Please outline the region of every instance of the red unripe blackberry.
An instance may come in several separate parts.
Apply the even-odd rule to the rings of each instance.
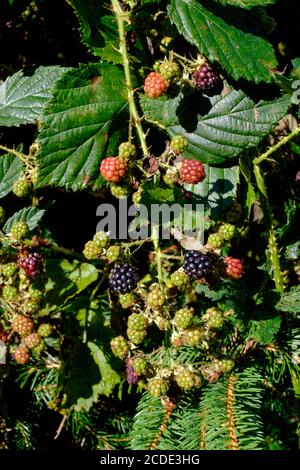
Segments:
[[[182,163],[179,170],[180,177],[183,182],[189,184],[197,184],[205,179],[205,172],[204,165],[199,160],[195,160],[185,159]]]
[[[194,250],[190,250],[185,253],[184,260],[183,268],[187,275],[191,278],[195,280],[202,278],[206,278],[212,272],[213,268],[213,262],[210,257],[198,251]]]
[[[137,269],[127,263],[121,264],[116,264],[113,268],[111,272],[109,284],[111,289],[116,293],[124,294],[133,290],[136,286],[139,279],[139,275]]]
[[[116,157],[110,157],[103,159],[100,166],[100,171],[105,180],[108,181],[117,183],[121,181],[121,179],[125,176],[126,168],[126,163],[122,158]]]
[[[36,251],[32,251],[24,255],[19,258],[19,265],[25,272],[27,276],[32,278],[38,276],[41,272],[43,268],[43,258],[42,254]]]
[[[238,279],[242,277],[243,273],[243,265],[241,261],[241,260],[227,256],[227,257],[223,258],[226,266],[225,271],[228,277],[235,279]]]
[[[209,96],[214,96],[212,95],[220,94],[223,88],[223,82],[215,66],[211,65],[212,64],[205,63],[196,71],[194,72],[193,76],[195,83],[197,91],[198,90]]]
[[[28,362],[30,358],[30,354],[27,348],[27,347],[21,345],[16,349],[15,350],[13,355],[15,360],[18,364],[24,365]]]
[[[169,82],[166,80],[159,74],[153,71],[146,78],[144,84],[144,90],[147,95],[151,98],[156,98],[160,96],[166,92],[169,85]]]
[[[30,334],[32,332],[33,328],[33,323],[31,319],[27,317],[22,315],[18,315],[14,320],[12,323],[12,327],[15,332],[22,336],[26,336]]]
[[[8,336],[9,336],[7,332],[1,327],[3,326],[0,326],[0,341],[6,342],[8,340]]]
[[[41,341],[41,336],[39,335],[40,334],[35,332],[30,334],[24,338],[24,344],[30,349],[34,348],[39,345]]]

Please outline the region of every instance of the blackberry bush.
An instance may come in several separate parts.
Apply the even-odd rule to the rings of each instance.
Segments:
[[[282,19],[297,18],[297,2],[257,0],[210,2],[202,0],[124,1],[69,0],[72,9],[64,2],[18,2],[11,0],[1,9],[3,40],[14,47],[2,47],[0,70],[0,335],[0,447],[11,450],[48,448],[49,429],[58,429],[55,438],[77,449],[191,450],[294,450],[298,445],[299,397],[299,279],[300,253],[298,232],[300,131],[299,114],[299,51],[296,28],[287,27]],[[54,53],[56,66],[50,65]],[[10,397],[17,397],[17,407]]]

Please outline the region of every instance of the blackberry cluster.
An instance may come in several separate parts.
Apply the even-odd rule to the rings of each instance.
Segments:
[[[111,271],[111,275],[109,283],[111,288],[113,292],[118,293],[125,294],[133,290],[136,286],[139,279],[139,275],[137,269],[131,266],[127,262],[122,264],[116,264]]]
[[[126,165],[125,161],[121,158],[117,157],[109,157],[104,159],[103,159],[100,166],[100,171],[103,177],[106,181],[117,183],[125,176],[126,170]]]
[[[198,251],[194,250],[189,250],[191,251],[186,252],[184,257],[184,261],[183,268],[187,275],[191,278],[195,280],[202,278],[207,278],[211,273],[213,269],[213,263],[212,259],[208,256]]]
[[[32,278],[38,276],[41,272],[43,268],[43,258],[42,254],[36,251],[32,251],[21,257],[20,257],[19,261],[19,265],[25,272],[28,277]]]
[[[32,332],[33,328],[33,323],[31,319],[27,317],[20,315],[18,315],[14,320],[12,324],[12,329],[16,332],[21,336],[27,336]]]
[[[175,380],[180,389],[185,390],[190,390],[196,386],[198,385],[199,381],[198,377],[191,371],[187,369],[183,369],[185,370],[180,370],[175,376]]]
[[[19,364],[24,365],[29,362],[30,356],[28,349],[24,346],[22,345],[15,349],[14,353],[14,357],[15,361]]]
[[[123,336],[120,336],[113,338],[110,343],[113,354],[117,357],[123,360],[125,359],[128,354],[129,350],[129,346],[126,340]]]
[[[223,82],[215,66],[210,65],[212,64],[204,63],[198,70],[194,72],[193,76],[197,90],[202,92],[209,96],[214,96],[212,95],[220,94],[223,88]]]

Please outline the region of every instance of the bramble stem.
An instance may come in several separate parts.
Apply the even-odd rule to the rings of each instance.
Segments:
[[[162,285],[163,280],[162,261],[162,255],[161,251],[159,247],[159,227],[158,225],[154,225],[152,229],[152,233],[151,236],[153,243],[154,248],[156,257],[155,256],[157,269],[158,277],[159,284]]]
[[[272,213],[267,194],[265,183],[259,166],[256,163],[254,166],[254,173],[256,180],[257,185],[262,197],[262,201],[265,207],[264,213],[266,220],[267,224],[268,236],[268,242],[271,262],[273,267],[274,275],[274,280],[276,289],[280,292],[284,292],[284,284],[283,277],[281,272],[279,252],[276,241],[276,235],[274,227],[272,221]]]
[[[148,147],[147,147],[145,135],[142,128],[141,119],[138,113],[134,98],[134,90],[132,84],[130,72],[129,60],[127,51],[125,31],[125,22],[124,18],[128,18],[130,13],[123,11],[118,0],[112,0],[112,5],[116,18],[118,27],[120,43],[120,51],[122,58],[125,76],[125,81],[127,89],[127,100],[128,98],[130,116],[132,116],[136,128],[140,143],[144,156],[149,156],[150,154]]]
[[[293,131],[273,146],[260,156],[253,160],[253,163],[256,165],[260,164],[263,160],[267,159],[271,154],[287,143],[297,135],[300,133],[300,126]]]

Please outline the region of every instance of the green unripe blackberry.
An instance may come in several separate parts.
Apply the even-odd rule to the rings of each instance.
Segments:
[[[114,262],[118,260],[120,256],[121,252],[121,248],[120,245],[113,245],[109,247],[106,252],[106,257],[109,262]]]
[[[2,291],[2,295],[5,300],[9,301],[13,301],[17,299],[18,297],[18,291],[16,287],[10,286],[4,286]]]
[[[43,323],[39,326],[38,331],[39,335],[42,337],[47,337],[51,336],[53,329],[52,325],[48,323]]]
[[[30,358],[30,354],[28,350],[25,346],[22,345],[15,349],[15,350],[13,354],[15,361],[19,364],[24,365],[28,362]]]
[[[104,249],[108,247],[110,243],[110,239],[108,234],[103,231],[99,231],[94,235],[93,240],[93,242],[100,248]]]
[[[116,198],[119,199],[123,199],[127,198],[130,192],[130,190],[127,186],[115,184],[111,184],[110,187],[111,194]]]
[[[120,144],[119,149],[119,157],[126,159],[133,158],[136,156],[136,149],[135,145],[134,145],[129,142],[124,142]]]
[[[93,260],[98,259],[101,254],[102,250],[102,248],[94,241],[88,241],[85,245],[83,252],[83,255],[89,260]]]
[[[188,141],[185,137],[181,135],[176,135],[178,136],[174,136],[171,141],[169,146],[175,153],[179,154],[183,152],[186,148],[188,145]]]
[[[178,269],[178,270],[171,274],[170,278],[172,285],[173,285],[180,288],[186,285],[189,279],[187,274],[184,272],[182,268]]]
[[[208,238],[207,245],[210,245],[208,246],[214,249],[217,249],[221,247],[223,243],[223,239],[219,233],[213,233],[215,234],[210,234]]]
[[[196,328],[194,328],[192,329],[186,330],[184,334],[183,339],[184,344],[188,345],[193,347],[198,345],[201,343],[202,337],[203,335],[201,330]]]
[[[44,340],[42,338],[40,342],[36,347],[34,347],[32,351],[36,354],[38,355],[42,353],[46,348],[46,344]]]
[[[224,323],[224,319],[223,312],[219,309],[215,307],[207,309],[205,314],[202,318],[206,323],[209,329],[220,329],[223,327]]]
[[[173,167],[175,168],[168,168],[164,176],[163,177],[164,182],[169,186],[174,186],[174,185],[177,181],[179,177],[178,173],[177,168]]]
[[[175,374],[175,380],[178,386],[183,390],[190,390],[198,385],[199,385],[199,377],[198,377],[192,372],[187,369],[183,370],[179,370],[177,374]]]
[[[41,301],[32,299],[27,299],[24,304],[24,312],[26,312],[28,314],[32,314],[37,313],[40,309],[41,305]]]
[[[29,232],[29,228],[27,223],[22,221],[17,221],[19,222],[14,223],[11,230],[11,235],[13,239],[17,240],[21,240],[27,236]]]
[[[135,358],[132,365],[134,372],[135,372],[140,375],[144,375],[146,373],[149,366],[149,365],[145,358],[139,357],[141,358]]]
[[[32,189],[32,183],[24,178],[19,178],[21,179],[16,180],[13,185],[12,191],[16,196],[21,198],[25,197],[29,195]]]
[[[137,314],[133,313],[128,317],[128,321],[127,325],[129,329],[132,329],[141,331],[145,330],[146,323],[144,318],[141,314]]]
[[[193,317],[194,312],[193,308],[190,308],[186,307],[177,311],[173,319],[173,323],[178,327],[184,329],[186,329],[190,323]]]
[[[126,340],[123,336],[119,336],[114,338],[113,338],[110,343],[113,354],[117,357],[123,360],[127,357],[129,350],[129,346]]]
[[[34,332],[24,338],[24,344],[30,349],[32,349],[36,347],[40,344],[41,340],[41,338],[39,334],[35,332]]]
[[[13,330],[21,336],[26,336],[30,334],[32,332],[33,328],[33,323],[31,319],[27,317],[22,315],[18,315],[14,320],[12,324],[12,326]]]
[[[1,205],[0,207],[0,223],[3,223],[5,219],[5,210]]]
[[[170,61],[164,61],[160,64],[158,72],[165,80],[171,80],[179,76],[180,72],[180,69],[177,63]]]
[[[223,239],[223,240],[227,241],[231,240],[234,236],[236,231],[235,226],[229,223],[224,223],[226,224],[221,225],[218,231],[218,233]]]
[[[147,297],[147,303],[150,308],[155,309],[159,309],[165,302],[165,296],[163,292],[158,285],[155,284],[150,287],[150,291]]]
[[[2,267],[2,273],[4,277],[10,278],[14,277],[17,273],[19,268],[17,267],[19,266],[15,263],[8,263]]]
[[[234,367],[234,361],[230,359],[223,359],[218,361],[218,365],[221,371],[225,373],[227,373],[231,371]]]
[[[137,345],[141,343],[144,339],[147,333],[146,330],[139,330],[128,328],[127,331],[127,335],[129,340],[133,343]]]
[[[166,381],[162,379],[155,377],[148,381],[147,388],[149,394],[156,398],[158,398],[164,395],[168,392],[168,385]]]
[[[129,293],[119,295],[119,301],[122,307],[125,309],[129,308],[134,305],[136,300],[135,296],[133,292],[127,292]]]
[[[29,286],[28,293],[30,297],[30,299],[40,303],[43,301],[45,293],[41,290],[36,287],[32,286]]]

